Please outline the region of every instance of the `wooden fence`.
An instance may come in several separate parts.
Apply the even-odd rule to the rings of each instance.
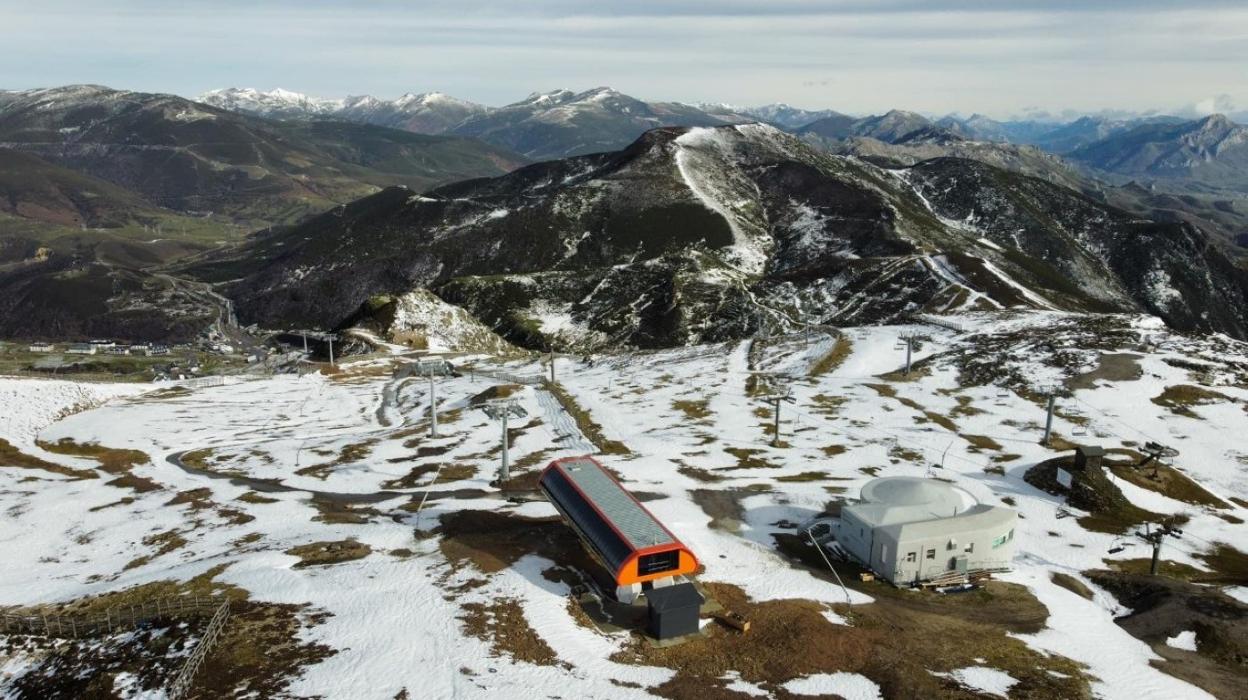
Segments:
[[[207,596],[170,596],[135,605],[121,605],[108,608],[101,614],[90,615],[8,614],[0,615],[0,633],[76,639],[127,630],[147,621],[177,617],[193,617],[211,614],[223,604],[220,598]]]
[[[204,632],[203,636],[170,686],[167,694],[171,700],[178,700],[188,693],[195,675],[198,671],[203,661],[219,640],[229,616],[229,604],[227,600],[221,602]]]
[[[490,378],[515,384],[533,386],[541,385],[545,381],[544,377],[531,375],[527,376],[523,376],[503,371],[469,367],[468,366],[467,370],[478,376]]]

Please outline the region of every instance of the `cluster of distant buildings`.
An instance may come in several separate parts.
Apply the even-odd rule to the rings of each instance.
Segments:
[[[64,353],[80,355],[96,355],[100,354],[119,355],[152,356],[168,355],[171,351],[170,346],[159,344],[149,344],[143,343],[128,345],[109,340],[93,340],[85,343],[72,343],[65,347]],[[40,353],[57,352],[57,348],[53,343],[38,342],[29,344],[29,352]]]

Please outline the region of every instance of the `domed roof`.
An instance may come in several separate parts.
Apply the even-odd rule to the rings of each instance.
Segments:
[[[861,499],[866,502],[892,506],[930,506],[939,511],[952,514],[963,511],[970,505],[964,497],[965,492],[943,481],[913,477],[885,477],[870,481],[862,488]]]

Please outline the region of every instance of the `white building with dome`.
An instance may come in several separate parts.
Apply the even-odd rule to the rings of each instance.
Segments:
[[[912,585],[948,574],[1008,569],[1013,559],[1016,512],[1007,508],[981,504],[968,492],[944,481],[912,477],[889,477],[872,480],[862,488],[860,502],[843,507],[835,538],[845,551],[883,578],[897,585]]]

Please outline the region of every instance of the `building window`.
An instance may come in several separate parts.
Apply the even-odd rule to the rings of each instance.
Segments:
[[[916,561],[916,552],[908,552],[906,556],[906,562],[912,563]]]
[[[1007,542],[1009,538],[1008,535],[997,536],[993,541],[993,548],[997,548],[1001,546]]]
[[[637,567],[638,575],[646,575],[678,569],[679,565],[679,550],[666,551],[639,556]]]
[[[934,548],[926,550],[926,559],[931,560],[935,559],[936,550]]]
[[[947,550],[952,551],[957,548],[957,544],[956,539],[950,539],[947,544]]]
[[[964,548],[964,552],[967,553],[973,553],[974,549],[974,543],[972,542],[973,543],[968,543]]]

